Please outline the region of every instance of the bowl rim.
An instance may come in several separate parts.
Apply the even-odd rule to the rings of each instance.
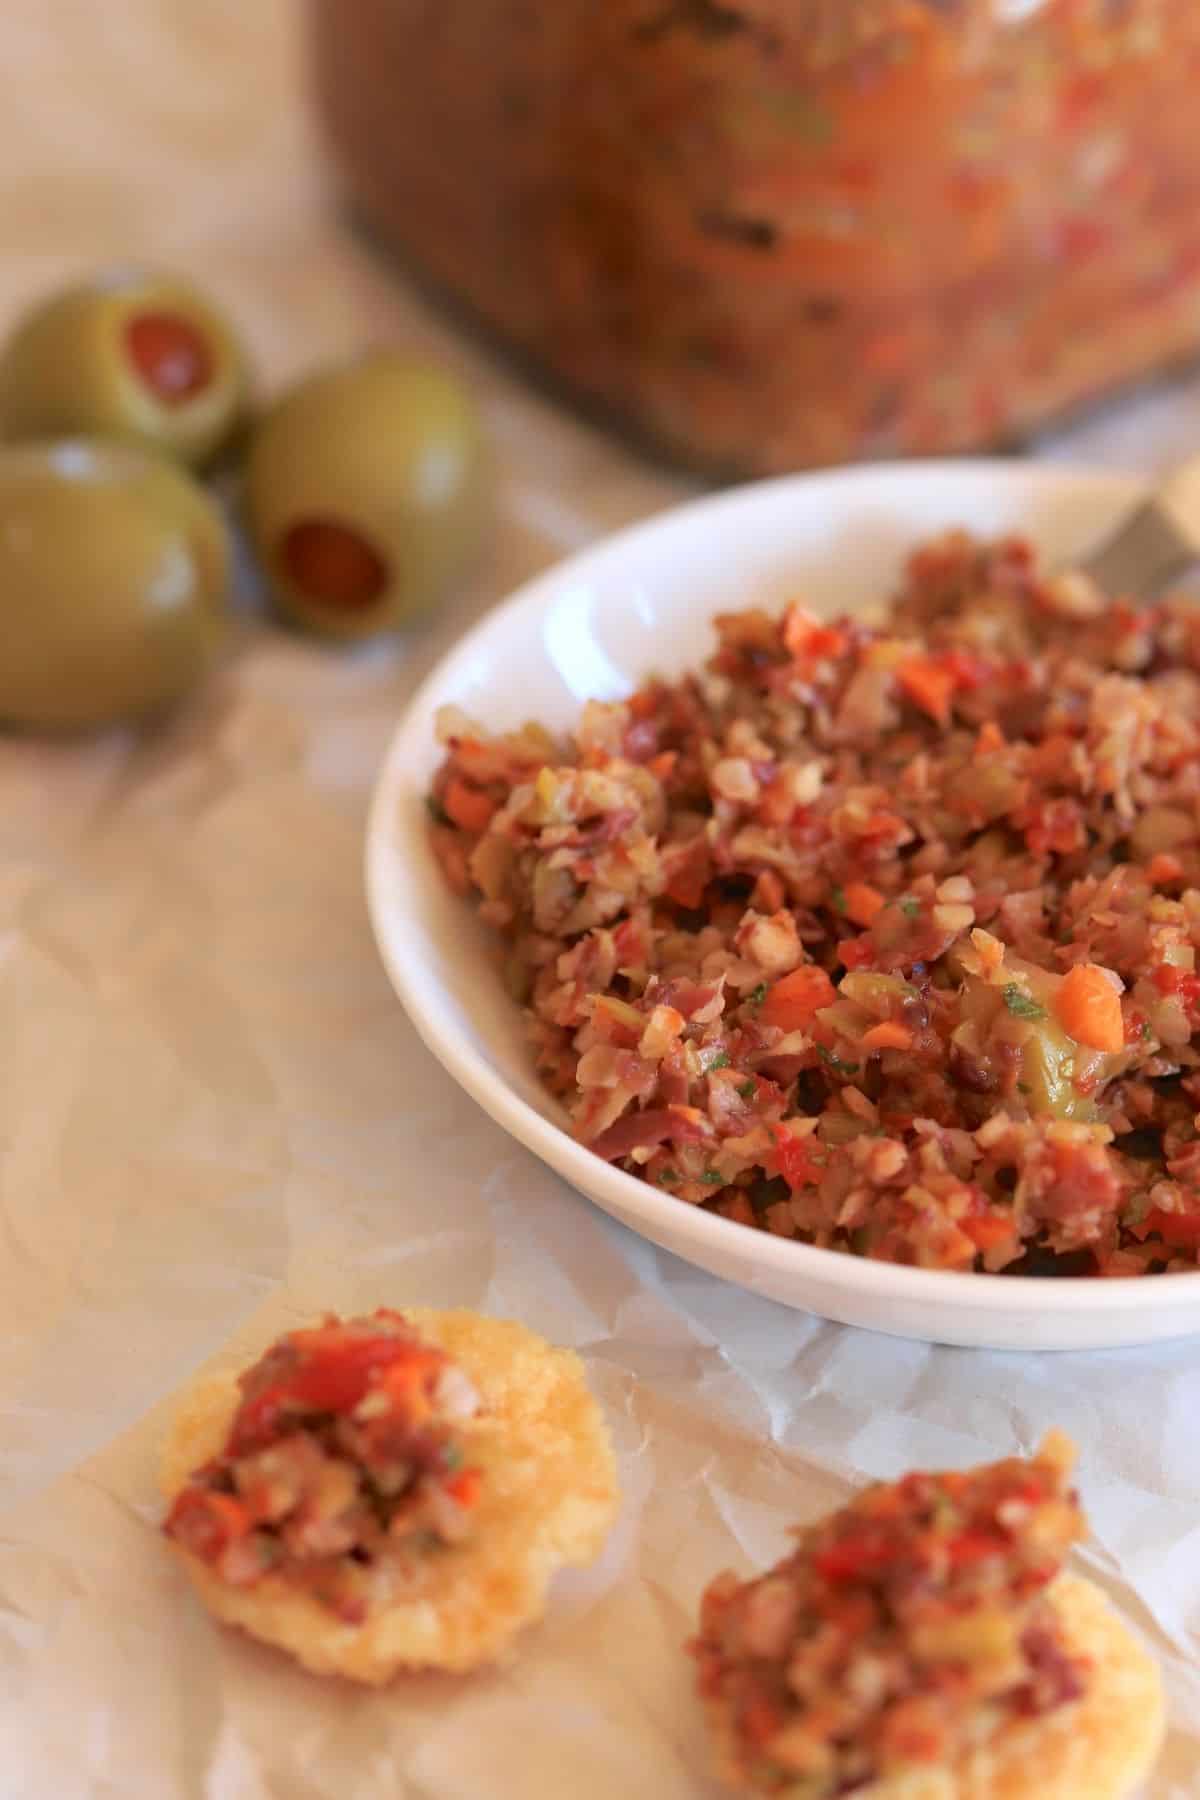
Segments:
[[[435,699],[487,642],[504,637],[514,619],[546,610],[565,584],[579,585],[595,569],[697,522],[775,499],[797,487],[901,487],[941,479],[971,485],[974,481],[1064,489],[1108,488],[1113,499],[1132,504],[1150,485],[1142,476],[1102,466],[984,457],[887,462],[799,473],[739,484],[662,509],[589,544],[538,573],[485,613],[436,663],[404,706],[380,765],[368,811],[364,866],[367,907],[375,940],[390,980],[421,1040],[460,1085],[496,1123],[590,1199],[589,1187],[605,1194],[618,1218],[655,1241],[652,1225],[659,1221],[676,1237],[681,1223],[694,1244],[724,1259],[746,1260],[820,1284],[852,1287],[862,1296],[920,1305],[970,1307],[987,1313],[1050,1305],[1056,1313],[1124,1315],[1148,1303],[1147,1276],[1038,1277],[930,1269],[865,1258],[773,1235],[685,1204],[601,1159],[516,1093],[459,1031],[444,1004],[438,981],[415,955],[400,956],[394,937],[394,898],[390,884],[405,793],[417,793],[409,773],[428,749],[427,727]],[[1152,1286],[1156,1311],[1194,1307],[1200,1287],[1200,1270],[1176,1273]]]

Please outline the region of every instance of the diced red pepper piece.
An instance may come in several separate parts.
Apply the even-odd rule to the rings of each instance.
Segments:
[[[850,1580],[888,1566],[894,1562],[897,1554],[897,1545],[892,1539],[865,1535],[843,1539],[817,1552],[813,1559],[813,1567],[819,1575],[830,1581]]]
[[[793,605],[785,614],[782,630],[783,645],[793,658],[815,660],[836,657],[842,653],[848,642],[845,632],[833,626],[824,625],[800,608]]]
[[[757,1746],[764,1746],[778,1733],[783,1722],[783,1716],[766,1695],[752,1694],[741,1709],[739,1723],[749,1742]]]
[[[793,1191],[808,1185],[816,1185],[823,1171],[822,1165],[812,1154],[811,1137],[797,1137],[783,1125],[775,1125],[774,1130],[778,1172]]]
[[[949,1556],[952,1567],[961,1568],[1007,1552],[1009,1542],[998,1533],[967,1529],[952,1540],[949,1546]]]
[[[666,896],[677,904],[693,911],[700,906],[711,874],[711,858],[706,840],[700,835],[688,848],[686,853],[675,866],[666,885]]]
[[[1195,1010],[1200,999],[1200,975],[1165,963],[1154,970],[1152,978],[1159,992],[1168,996],[1178,996],[1187,1011]]]
[[[381,1334],[377,1336],[348,1332],[336,1324],[290,1333],[286,1341],[299,1356],[294,1368],[242,1403],[235,1418],[229,1443],[234,1455],[269,1443],[285,1413],[293,1411],[349,1412],[367,1393],[373,1375],[390,1365],[413,1360],[414,1349],[411,1340]]]
[[[476,1505],[482,1491],[482,1472],[476,1468],[464,1469],[446,1483],[446,1493],[461,1506],[470,1509]]]
[[[1200,1248],[1200,1214],[1171,1213],[1159,1208],[1153,1208],[1147,1213],[1137,1235],[1158,1234],[1167,1244],[1181,1248]]]

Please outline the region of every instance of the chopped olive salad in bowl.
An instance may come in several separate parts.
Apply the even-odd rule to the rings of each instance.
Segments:
[[[524,1010],[538,1069],[590,1149],[681,1201],[778,1236],[919,1267],[1134,1275],[1195,1266],[1200,1240],[1200,1061],[1192,1041],[1200,1016],[1200,614],[1182,600],[1138,608],[1101,594],[1078,574],[1049,575],[1023,539],[982,543],[955,532],[917,550],[886,623],[817,620],[802,605],[720,614],[706,665],[674,682],[651,680],[623,701],[588,704],[567,738],[531,726],[498,736],[454,713],[442,719],[446,755],[431,787],[432,839],[448,880],[507,941],[507,976]]]
[[[396,735],[376,792],[367,851],[371,913],[388,973],[426,1042],[492,1115],[591,1198],[658,1244],[770,1296],[835,1319],[951,1342],[1017,1347],[1111,1346],[1200,1329],[1200,970],[1200,612],[1175,594],[1143,603],[1101,591],[1077,564],[1144,491],[1128,478],[1010,462],[842,470],[722,493],[650,520],[552,569],[482,621],[425,682]]]

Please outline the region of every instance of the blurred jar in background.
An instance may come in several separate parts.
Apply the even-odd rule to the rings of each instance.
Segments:
[[[560,382],[690,462],[718,472],[774,470],[865,457],[964,450],[1010,439],[1099,393],[1200,346],[1200,0],[353,0],[309,0],[313,80],[320,109],[356,204],[383,234]]]

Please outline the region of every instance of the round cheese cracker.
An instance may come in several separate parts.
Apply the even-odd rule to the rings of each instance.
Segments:
[[[1078,1576],[1061,1575],[1050,1591],[1069,1651],[1089,1658],[1091,1673],[1086,1693],[1077,1701],[1038,1718],[1009,1725],[952,1769],[891,1779],[860,1790],[859,1800],[1123,1800],[1148,1772],[1158,1752],[1164,1730],[1164,1706],[1160,1673],[1155,1662],[1094,1585]]]
[[[1092,1668],[1087,1690],[1079,1700],[1040,1717],[1011,1723],[954,1765],[890,1776],[855,1790],[854,1800],[1123,1800],[1148,1771],[1157,1754],[1165,1727],[1161,1680],[1156,1663],[1091,1583],[1073,1575],[1061,1575],[1048,1593],[1058,1612],[1068,1650],[1088,1658]],[[729,1725],[723,1708],[712,1708],[708,1716],[716,1737],[720,1772],[735,1782],[738,1763],[734,1744],[721,1744]]]
[[[520,1628],[542,1614],[549,1580],[561,1566],[587,1564],[599,1554],[620,1504],[614,1458],[605,1423],[576,1353],[553,1347],[522,1325],[469,1312],[406,1308],[403,1315],[424,1338],[448,1352],[475,1384],[483,1403],[479,1413],[459,1426],[467,1458],[486,1473],[469,1540],[424,1555],[400,1594],[361,1624],[347,1624],[279,1574],[267,1574],[250,1587],[230,1587],[196,1556],[172,1543],[200,1595],[216,1617],[290,1653],[309,1670],[383,1684],[403,1669],[469,1670],[502,1654]],[[169,1499],[178,1493],[194,1470],[222,1451],[240,1396],[234,1373],[204,1378],[186,1395],[165,1448],[160,1484]]]

